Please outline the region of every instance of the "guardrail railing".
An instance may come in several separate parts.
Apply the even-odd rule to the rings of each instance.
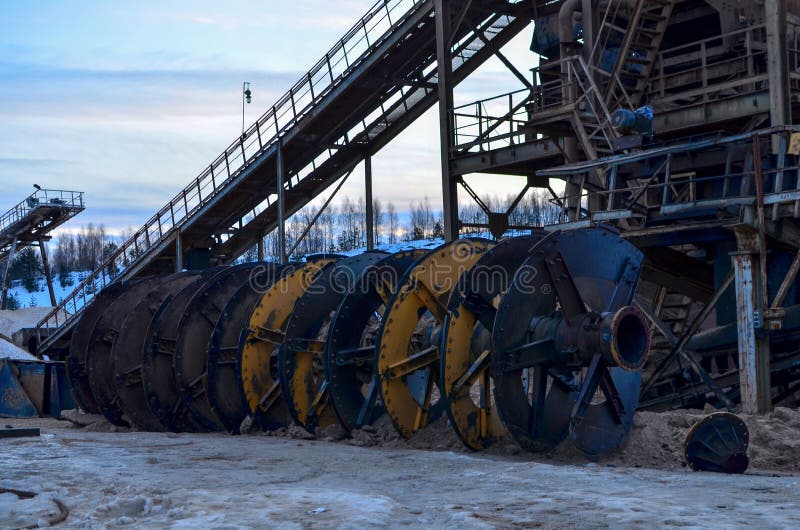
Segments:
[[[24,218],[37,208],[44,206],[56,206],[62,208],[76,210],[84,210],[83,192],[64,190],[39,189],[24,200],[16,205],[0,217],[0,235],[16,223]]]
[[[133,265],[141,262],[153,251],[171,240],[177,230],[239,176],[258,157],[272,147],[323,98],[342,82],[394,29],[426,2],[422,0],[380,0],[335,44],[333,48],[282,97],[188,185],[151,218],[127,241],[37,325],[40,335],[43,329],[59,328],[70,322],[89,302],[95,294],[117,279]],[[49,342],[46,338],[42,344],[45,349]]]

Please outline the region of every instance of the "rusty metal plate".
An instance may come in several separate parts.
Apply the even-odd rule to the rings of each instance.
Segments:
[[[195,421],[205,429],[214,431],[225,430],[225,426],[215,413],[207,397],[206,386],[209,343],[214,328],[228,301],[240,287],[250,281],[251,271],[261,264],[249,263],[229,267],[209,280],[193,296],[187,305],[178,327],[178,334],[174,359],[175,375],[179,386],[181,399]]]
[[[198,273],[186,272],[164,277],[161,282],[144,297],[128,314],[122,324],[119,334],[112,347],[115,386],[119,400],[118,405],[126,417],[140,429],[151,431],[162,431],[166,428],[150,410],[143,382],[142,365],[146,347],[151,345],[147,342],[149,330],[155,315],[165,300],[198,279]]]
[[[174,358],[180,322],[187,306],[197,291],[201,290],[206,283],[227,269],[220,267],[203,271],[198,278],[174,295],[168,296],[155,313],[145,341],[145,347],[142,366],[143,385],[150,410],[168,431],[181,432],[198,432],[204,430],[192,417],[180,398],[179,388],[174,369]]]
[[[89,385],[102,413],[108,421],[116,425],[127,425],[122,412],[118,405],[118,398],[114,381],[112,349],[123,322],[134,306],[150,291],[163,280],[159,277],[149,277],[128,285],[115,298],[98,320],[92,332],[87,351],[87,366]]]
[[[238,434],[242,423],[250,414],[250,409],[246,400],[242,383],[241,342],[242,337],[246,332],[253,310],[265,292],[271,288],[281,275],[283,267],[270,263],[262,263],[252,269],[249,280],[236,291],[228,301],[216,323],[209,342],[207,366],[206,389],[208,400],[216,416],[230,433]]]

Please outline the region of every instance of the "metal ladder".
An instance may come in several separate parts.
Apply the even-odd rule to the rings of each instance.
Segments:
[[[592,62],[605,89],[605,103],[608,108],[614,110],[621,107],[634,109],[640,106],[659,52],[676,0],[637,0],[635,7],[629,14],[626,28],[620,25],[620,13],[622,2],[609,2],[601,25],[600,38],[592,52]],[[619,54],[611,70],[604,67],[602,54],[603,50],[614,49],[618,43]]]

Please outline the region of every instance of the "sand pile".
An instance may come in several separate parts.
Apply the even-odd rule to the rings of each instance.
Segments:
[[[0,359],[25,360],[37,360],[35,357],[26,351],[20,348],[4,338],[0,338]]]
[[[599,459],[598,464],[611,466],[675,470],[686,468],[683,458],[683,445],[690,428],[713,411],[683,410],[659,413],[642,411],[638,413],[628,443],[618,451]],[[384,416],[373,425],[354,431],[348,436],[340,426],[333,426],[322,429],[313,434],[296,425],[267,433],[267,435],[311,440],[313,439],[366,447],[398,448],[470,452],[463,445],[449,424],[446,416],[441,417],[417,433],[413,439],[406,440],[397,434],[388,417]],[[786,408],[778,408],[767,417],[739,415],[747,424],[750,434],[749,454],[751,461],[750,472],[800,473],[800,411]],[[510,437],[498,442],[484,453],[499,456],[522,456],[527,459],[546,462],[580,464],[587,462],[586,458],[569,443],[565,443],[549,454],[533,455],[524,453]]]
[[[678,469],[686,466],[683,461],[683,445],[689,430],[695,423],[703,419],[710,411],[675,411],[659,413],[647,412],[638,412],[628,444],[619,451],[605,458],[599,462],[620,466],[665,469]],[[751,463],[750,470],[786,473],[800,473],[800,410],[779,407],[771,414],[764,416],[739,415],[746,424],[750,433],[749,454]]]
[[[5,336],[11,338],[19,331],[26,328],[33,328],[40,321],[52,311],[52,307],[35,307],[31,308],[25,308],[13,311],[9,310],[0,310],[0,334]]]

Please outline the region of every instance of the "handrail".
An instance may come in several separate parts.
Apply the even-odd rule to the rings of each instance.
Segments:
[[[84,209],[83,196],[83,192],[64,190],[39,189],[5,213],[0,218],[0,234],[1,234],[36,208],[44,206],[57,207],[69,209]]]
[[[58,327],[64,325],[90,301],[94,294],[114,281],[126,270],[143,259],[149,252],[170,241],[174,234],[198,211],[219,194],[220,190],[236,179],[249,164],[269,149],[319,101],[338,85],[380,44],[389,33],[414,13],[426,0],[379,0],[301,79],[188,185],[153,216],[51,312],[37,324],[37,329]]]

